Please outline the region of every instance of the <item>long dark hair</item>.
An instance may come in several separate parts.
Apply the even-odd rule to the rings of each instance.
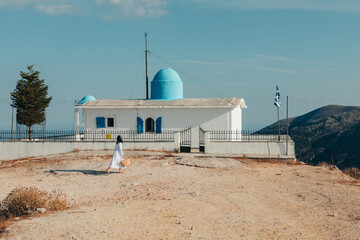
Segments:
[[[120,143],[124,142],[123,141],[122,137],[119,135],[117,137],[117,144]]]

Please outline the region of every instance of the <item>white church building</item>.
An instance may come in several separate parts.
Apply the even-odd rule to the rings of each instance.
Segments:
[[[151,98],[138,100],[96,99],[91,96],[86,96],[80,101],[75,104],[75,128],[86,130],[136,130],[138,134],[148,132],[156,134],[160,133],[164,130],[180,130],[189,127],[192,129],[191,134],[193,140],[198,139],[198,132],[200,128],[206,131],[215,130],[242,130],[242,110],[247,107],[243,98],[183,98],[183,83],[176,71],[170,68],[164,68],[156,73],[151,83]],[[79,117],[82,111],[82,118]]]

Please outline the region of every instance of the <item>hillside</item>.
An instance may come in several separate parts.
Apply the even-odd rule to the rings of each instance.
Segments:
[[[295,143],[296,156],[305,162],[316,165],[321,162],[326,162],[331,164],[333,159],[335,165],[342,169],[352,167],[360,168],[360,107],[350,106],[329,105],[315,110],[301,116],[289,119],[289,134]],[[262,131],[277,131],[278,127],[277,122],[261,130]],[[280,121],[282,134],[286,132],[286,118]]]

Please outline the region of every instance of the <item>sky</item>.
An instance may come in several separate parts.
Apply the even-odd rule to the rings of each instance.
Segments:
[[[248,108],[243,110],[243,129],[256,130],[278,121],[274,103],[275,91],[278,84],[281,96],[280,118],[286,118],[286,96],[289,96],[289,117],[299,116],[320,107],[332,104],[355,106],[360,106],[360,4],[359,0],[212,0],[36,0],[0,0],[0,129],[10,129],[12,112],[10,96],[20,78],[20,71],[26,71],[27,65],[33,64],[49,88],[48,94],[53,98],[47,110],[47,129],[74,129],[74,101],[91,94],[98,99],[145,99],[144,33],[148,32],[149,66],[149,80],[163,67],[171,67],[178,72],[184,84],[184,98],[197,98],[239,97],[244,99]]]

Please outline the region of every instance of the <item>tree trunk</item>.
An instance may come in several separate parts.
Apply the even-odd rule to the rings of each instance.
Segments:
[[[30,125],[29,128],[29,139],[31,142],[32,138],[32,125]]]

